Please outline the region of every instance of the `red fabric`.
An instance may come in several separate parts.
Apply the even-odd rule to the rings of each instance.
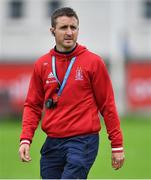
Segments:
[[[42,120],[42,129],[48,136],[52,137],[56,137],[60,138],[67,137],[78,135],[96,133],[100,131],[101,127],[100,120],[98,113],[99,111],[104,118],[107,130],[112,147],[122,147],[122,136],[120,128],[120,124],[118,116],[115,105],[113,92],[111,82],[108,75],[106,68],[103,61],[100,57],[93,53],[89,51],[84,47],[79,44],[76,49],[72,53],[68,54],[62,54],[57,52],[53,49],[47,54],[41,57],[35,64],[34,69],[31,80],[29,89],[25,103],[24,107],[22,132],[21,139],[29,139],[32,141],[33,136],[36,129],[41,118],[42,111],[44,102],[49,98],[56,96],[56,91],[58,84],[53,76],[48,76],[52,71],[51,58],[53,54],[56,58],[56,68],[58,79],[62,82],[65,73],[72,57],[76,55],[76,60],[73,66],[66,84],[61,96],[55,109],[44,109],[44,116]]]

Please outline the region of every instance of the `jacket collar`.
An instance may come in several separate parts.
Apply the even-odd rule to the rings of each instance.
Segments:
[[[86,51],[87,51],[86,47],[83,46],[78,44],[78,42],[76,46],[71,52],[67,53],[61,53],[57,51],[56,51],[55,47],[52,49],[50,51],[51,56],[55,56],[57,60],[61,60],[62,61],[66,60],[70,60],[73,58],[71,57],[76,57],[80,55],[82,53]]]

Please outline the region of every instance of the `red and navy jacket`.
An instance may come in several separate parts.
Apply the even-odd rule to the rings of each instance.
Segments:
[[[34,68],[31,79],[27,96],[25,101],[22,124],[22,132],[20,138],[25,143],[29,141],[31,142],[39,122],[42,119],[42,128],[43,130],[48,136],[53,137],[61,138],[75,136],[79,135],[94,134],[99,132],[101,128],[99,113],[103,116],[109,138],[111,141],[112,151],[123,151],[123,144],[122,133],[120,127],[120,121],[117,113],[111,81],[102,58],[86,49],[86,47],[77,44],[77,47],[71,53],[67,54],[60,53],[53,49],[35,62]],[[55,56],[56,60],[56,71],[59,81],[62,82],[67,69],[72,57],[76,57],[76,58],[65,86],[59,99],[56,108],[50,109],[45,108],[44,103],[50,98],[54,98],[56,95],[56,91],[59,85],[53,74],[52,67],[52,56]],[[41,117],[44,110],[44,118]]]

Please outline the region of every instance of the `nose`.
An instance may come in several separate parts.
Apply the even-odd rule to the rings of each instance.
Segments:
[[[67,35],[72,35],[72,29],[69,27],[66,32]]]

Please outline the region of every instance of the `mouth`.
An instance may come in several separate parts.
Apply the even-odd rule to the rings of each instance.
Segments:
[[[64,40],[69,41],[74,40],[70,38],[65,38]]]
[[[65,39],[65,41],[64,39],[65,43],[67,43],[68,44],[73,42],[73,39]]]
[[[65,40],[69,41],[68,40],[70,41],[73,40],[72,36],[65,36],[64,39]]]

